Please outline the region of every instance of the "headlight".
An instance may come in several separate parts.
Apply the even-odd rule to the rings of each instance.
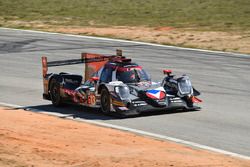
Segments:
[[[116,94],[120,96],[122,100],[123,99],[128,99],[129,97],[129,88],[126,86],[116,86],[115,89]]]
[[[191,95],[193,94],[193,90],[192,85],[190,79],[186,76],[183,77],[178,80],[178,87],[180,95]]]

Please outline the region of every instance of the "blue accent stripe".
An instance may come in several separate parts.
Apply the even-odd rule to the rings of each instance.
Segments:
[[[152,94],[156,94],[160,92],[160,90],[148,90],[147,92]]]

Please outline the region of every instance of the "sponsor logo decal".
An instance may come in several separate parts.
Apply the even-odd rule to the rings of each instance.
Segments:
[[[127,107],[117,107],[121,110],[124,111],[129,110]]]
[[[118,106],[125,107],[125,104],[123,102],[115,100],[116,99],[112,99],[112,104]]]
[[[148,90],[146,93],[147,96],[152,99],[162,99],[166,97],[166,93],[164,91],[160,90]]]

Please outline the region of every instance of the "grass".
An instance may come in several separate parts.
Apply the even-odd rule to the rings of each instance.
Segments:
[[[13,28],[28,29],[85,35],[90,35],[123,39],[165,44],[177,46],[216,50],[245,53],[250,53],[250,0],[9,0],[0,0],[0,26]],[[120,28],[114,26],[123,26],[124,31],[115,31]],[[171,32],[167,30],[163,28],[170,28]],[[138,31],[132,31],[136,28]],[[76,30],[75,32],[70,30]]]
[[[5,0],[0,0],[0,18],[2,19],[1,23],[4,27],[4,22],[17,20],[24,21],[41,21],[45,23],[56,25],[85,26],[98,26],[102,27],[109,26],[146,26],[150,27],[169,26],[180,28],[187,28],[221,30],[225,31],[230,30],[250,30],[250,0],[165,0],[13,0],[9,1]]]

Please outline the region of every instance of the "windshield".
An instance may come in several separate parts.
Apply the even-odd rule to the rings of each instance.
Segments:
[[[146,71],[140,68],[132,68],[127,71],[123,71],[117,70],[116,77],[118,81],[121,81],[125,83],[136,83],[144,81],[150,81],[150,77],[149,76],[146,72]]]
[[[192,87],[191,82],[189,78],[185,76],[186,77],[183,77],[178,80],[178,84],[179,90],[182,95],[188,94],[192,94]]]

